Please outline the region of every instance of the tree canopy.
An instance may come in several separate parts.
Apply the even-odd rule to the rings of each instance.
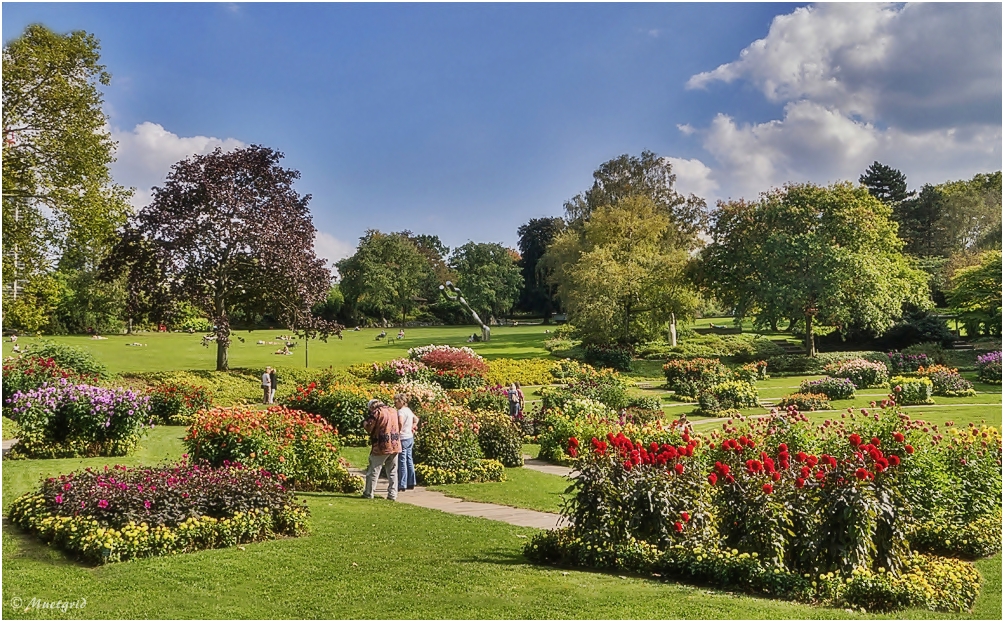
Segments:
[[[810,184],[793,184],[763,194],[758,201],[722,203],[713,215],[712,242],[702,252],[700,270],[702,285],[718,298],[734,304],[738,318],[750,314],[806,319],[806,352],[814,354],[813,321],[842,328],[851,327],[882,332],[901,316],[904,302],[921,307],[929,306],[925,275],[911,265],[901,251],[903,245],[891,219],[891,208],[870,195],[867,189],[842,182],[825,188]]]
[[[979,256],[979,264],[962,268],[954,272],[952,280],[952,288],[948,297],[949,303],[960,315],[970,336],[983,334],[1000,336],[1002,321],[1002,255],[1000,250],[984,252]]]
[[[555,288],[549,281],[551,271],[541,260],[544,256],[548,247],[565,226],[562,218],[534,218],[518,228],[520,257],[519,266],[524,282],[517,307],[523,311],[543,315],[547,322],[552,314],[559,309]]]
[[[39,308],[55,309],[67,287],[75,297],[68,309],[76,312],[82,300],[87,308],[99,302],[98,298],[116,295],[94,279],[94,271],[112,242],[115,230],[125,222],[129,209],[127,202],[129,192],[112,182],[108,166],[114,159],[115,145],[109,134],[99,86],[108,86],[111,77],[100,63],[98,40],[82,30],[60,35],[36,23],[3,48],[3,258],[4,310],[8,320],[19,325],[25,301],[19,304],[15,282],[34,300],[30,304]],[[67,274],[57,277],[50,274],[56,263]],[[37,325],[37,313],[22,326]],[[116,314],[119,308],[113,305],[101,312]],[[47,279],[47,283],[27,286],[34,279]],[[42,294],[56,297],[42,300]]]
[[[524,284],[518,263],[519,257],[518,253],[498,243],[482,243],[468,242],[454,250],[450,257],[450,268],[457,274],[457,284],[470,306],[487,322],[489,317],[501,317],[511,310]]]
[[[907,185],[906,176],[900,171],[875,160],[859,178],[859,182],[866,187],[871,195],[886,205],[894,207],[915,194],[907,191]]]
[[[355,310],[384,319],[399,317],[403,322],[407,315],[418,303],[418,298],[429,289],[429,283],[436,277],[429,255],[423,252],[410,236],[410,232],[385,234],[377,230],[369,230],[360,240],[356,252],[351,256],[337,263],[337,267],[341,276],[340,288],[346,303]]]
[[[633,195],[592,211],[590,218],[579,227],[569,228],[558,235],[547,252],[546,261],[554,270],[552,278],[573,322],[586,343],[606,344],[610,343],[633,344],[645,338],[658,337],[673,313],[681,317],[691,316],[699,301],[685,274],[688,257],[686,248],[676,244],[678,238],[671,233],[674,225],[669,214],[647,196]]]
[[[310,324],[309,309],[327,296],[332,276],[313,250],[315,231],[308,207],[309,195],[301,196],[291,187],[299,172],[279,166],[282,154],[266,147],[254,145],[224,153],[219,147],[211,154],[194,156],[173,165],[164,186],[153,188],[153,201],[132,219],[135,232],[123,236],[116,255],[129,270],[145,270],[130,279],[139,284],[152,284],[151,274],[160,271],[174,301],[186,301],[206,314],[215,327],[217,347],[217,370],[227,370],[232,319],[269,313],[295,330]],[[160,290],[148,292],[155,299]]]

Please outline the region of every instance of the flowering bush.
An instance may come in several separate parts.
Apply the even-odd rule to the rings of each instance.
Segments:
[[[474,481],[503,481],[505,477],[504,469],[499,462],[499,472],[486,459],[479,443],[480,424],[476,416],[464,408],[443,406],[426,412],[421,420],[419,429],[415,436],[414,455],[417,477],[422,484],[463,483]],[[487,477],[497,477],[500,479],[484,479]]]
[[[766,361],[756,361],[744,364],[733,371],[734,375],[734,379],[752,384],[755,384],[757,381],[769,378],[767,371],[767,365]]]
[[[125,389],[111,389],[83,384],[73,384],[61,378],[54,386],[45,385],[33,390],[15,393],[9,400],[7,415],[20,425],[20,441],[12,448],[11,457],[47,458],[81,456],[122,456],[133,449],[150,420],[147,398]]]
[[[897,376],[890,379],[889,386],[896,403],[902,405],[932,404],[933,382],[928,378],[924,377],[914,378],[901,376]]]
[[[995,351],[977,357],[978,377],[981,382],[992,384],[1001,384],[1002,380],[1002,356],[1000,351]]]
[[[406,358],[402,358],[382,363],[373,363],[369,379],[375,382],[392,383],[408,380],[427,380],[431,374],[431,370],[422,362]]]
[[[91,354],[82,348],[66,344],[49,341],[39,341],[29,347],[29,356],[37,357],[43,359],[52,359],[60,368],[72,370],[83,377],[101,379],[106,377],[106,368]]]
[[[666,362],[663,367],[667,388],[677,393],[697,398],[702,389],[733,379],[733,372],[717,359],[694,358],[686,360],[677,359]]]
[[[91,383],[95,381],[96,377],[80,374],[70,368],[63,367],[54,359],[32,355],[28,356],[9,357],[3,361],[2,374],[2,398],[5,409],[9,401],[15,393],[30,391],[44,385],[56,385],[60,379],[75,383]]]
[[[930,378],[932,385],[932,394],[947,397],[968,397],[975,396],[976,392],[971,383],[960,375],[957,369],[941,365],[933,365],[926,367],[920,367],[917,372],[919,376]]]
[[[496,385],[469,390],[452,390],[447,393],[450,400],[455,404],[465,406],[472,411],[481,412],[493,412],[508,415],[509,409],[508,387]]]
[[[460,371],[483,376],[487,373],[488,367],[483,358],[470,348],[466,347],[457,348],[445,345],[431,345],[409,349],[408,353],[409,359],[422,362],[429,367],[439,370]]]
[[[184,440],[188,450],[197,460],[204,460],[215,466],[238,463],[254,468],[266,469],[301,490],[330,490],[344,492],[354,492],[362,489],[362,478],[349,474],[346,462],[339,458],[338,436],[334,428],[319,416],[274,405],[266,410],[259,410],[247,407],[217,408],[201,412]]]
[[[888,368],[894,373],[902,373],[915,372],[922,366],[930,365],[932,362],[926,353],[908,354],[894,351],[887,353],[888,361]]]
[[[850,412],[816,427],[793,408],[784,415],[722,424],[722,431],[696,435],[687,427],[667,430],[687,445],[630,442],[631,434],[592,437],[590,442],[567,438],[569,452],[578,453],[577,498],[563,510],[573,525],[569,529],[542,533],[527,545],[525,554],[536,561],[606,567],[728,585],[740,584],[761,592],[791,598],[878,609],[913,605],[948,611],[969,610],[978,592],[971,582],[980,580],[971,565],[961,561],[911,554],[907,537],[919,537],[920,531],[908,532],[912,519],[925,513],[923,505],[933,499],[960,499],[958,515],[970,533],[986,533],[986,539],[966,538],[969,548],[992,552],[994,538],[999,551],[999,517],[994,531],[982,527],[1000,515],[1000,436],[991,428],[948,431],[950,443],[929,424],[913,420],[898,410]],[[701,475],[691,487],[680,481],[691,466]],[[669,446],[686,462],[669,468]],[[974,479],[980,481],[970,495],[959,488]],[[937,462],[950,476],[931,477]]]
[[[824,367],[824,371],[832,377],[849,379],[857,389],[885,386],[889,377],[888,370],[885,364],[868,361],[864,359],[853,359],[846,361],[828,364]]]
[[[553,382],[552,370],[558,365],[552,360],[539,358],[521,359],[500,358],[488,361],[488,371],[485,376],[486,382],[490,385],[509,385],[517,381],[523,386],[532,385],[546,385]]]
[[[483,386],[485,382],[483,375],[462,370],[444,370],[440,369],[435,371],[431,376],[431,380],[445,389],[474,389]]]
[[[424,410],[446,399],[448,394],[437,384],[424,381],[413,380],[400,383],[393,387],[396,393],[402,393],[406,395],[408,400],[408,405],[414,410]]]
[[[523,467],[523,455],[522,451],[523,437],[522,431],[507,414],[487,411],[475,412],[476,420],[479,426],[478,437],[478,442],[486,458],[499,461],[504,467]]]
[[[189,425],[194,422],[196,412],[212,407],[212,395],[205,387],[184,383],[168,383],[154,385],[146,390],[149,401],[150,413],[159,423],[173,425]]]
[[[784,396],[778,401],[778,406],[782,408],[794,407],[799,411],[806,411],[829,410],[831,406],[826,395],[819,393],[795,393]]]
[[[338,431],[343,445],[350,446],[366,446],[369,437],[361,425],[368,414],[367,402],[371,399],[379,399],[388,404],[393,404],[393,391],[386,385],[368,387],[337,382],[323,388],[314,381],[305,386],[298,386],[294,393],[280,402],[286,407],[321,416]]]
[[[711,386],[702,390],[698,399],[700,410],[706,413],[712,414],[735,409],[759,407],[758,392],[754,384],[736,380],[732,380]]]
[[[83,471],[46,479],[39,491],[24,495],[13,502],[9,514],[11,522],[90,562],[100,563],[234,545],[273,538],[277,535],[300,535],[306,532],[307,507],[296,503],[293,491],[285,487],[277,476],[265,470],[230,464],[217,469],[184,462],[171,466],[133,468],[117,466],[113,469]]]
[[[834,400],[854,398],[855,388],[854,384],[850,379],[842,378],[825,377],[817,380],[806,380],[801,383],[799,389],[799,393],[813,393],[826,395],[828,399]]]

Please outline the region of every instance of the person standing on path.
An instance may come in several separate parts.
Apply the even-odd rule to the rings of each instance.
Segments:
[[[274,405],[275,395],[277,390],[278,380],[277,376],[277,372],[274,368],[270,368],[269,376],[270,380],[270,394],[269,403]]]
[[[396,500],[398,489],[398,456],[401,452],[400,429],[398,413],[378,399],[373,399],[368,402],[369,416],[363,421],[363,427],[370,434],[371,449],[363,494],[363,498],[373,498],[378,478],[382,469],[386,474],[388,481],[388,500]]]
[[[513,382],[507,392],[509,403],[509,414],[512,419],[517,419],[523,409],[525,399],[518,382]]]
[[[261,385],[263,392],[263,403],[267,405],[270,403],[271,393],[271,373],[272,369],[269,365],[265,370],[261,378]]]
[[[416,476],[413,456],[414,434],[418,424],[418,418],[407,405],[407,395],[398,392],[394,398],[400,427],[401,451],[398,460],[398,475],[399,481],[398,490],[402,491],[414,489],[416,482]]]

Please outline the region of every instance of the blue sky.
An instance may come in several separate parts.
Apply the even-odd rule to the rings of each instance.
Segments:
[[[785,181],[854,179],[875,158],[906,171],[912,187],[1001,168],[1001,5],[841,5],[749,4],[27,4],[3,3],[3,40],[15,38],[28,23],[41,22],[58,31],[85,29],[101,39],[103,60],[114,78],[105,92],[106,112],[121,151],[113,172],[119,182],[138,188],[135,203],[141,206],[172,163],[192,153],[256,142],[284,151],[286,165],[302,171],[297,190],[311,194],[320,253],[333,259],[346,255],[367,228],[436,233],[451,247],[472,239],[516,245],[516,228],[531,217],[562,214],[562,202],[590,185],[592,171],[606,159],[647,149],[674,159],[680,189],[708,199],[753,195]]]

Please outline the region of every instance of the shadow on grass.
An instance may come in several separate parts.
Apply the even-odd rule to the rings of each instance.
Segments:
[[[461,563],[484,564],[488,564],[510,566],[538,566],[530,561],[520,552],[515,552],[511,550],[496,549],[458,560]]]
[[[14,524],[6,518],[2,519],[2,527],[4,534],[16,541],[17,553],[12,557],[30,560],[51,566],[72,566],[84,569],[93,569],[101,565],[85,562],[74,557],[69,553],[59,548],[50,546],[35,535]]]

